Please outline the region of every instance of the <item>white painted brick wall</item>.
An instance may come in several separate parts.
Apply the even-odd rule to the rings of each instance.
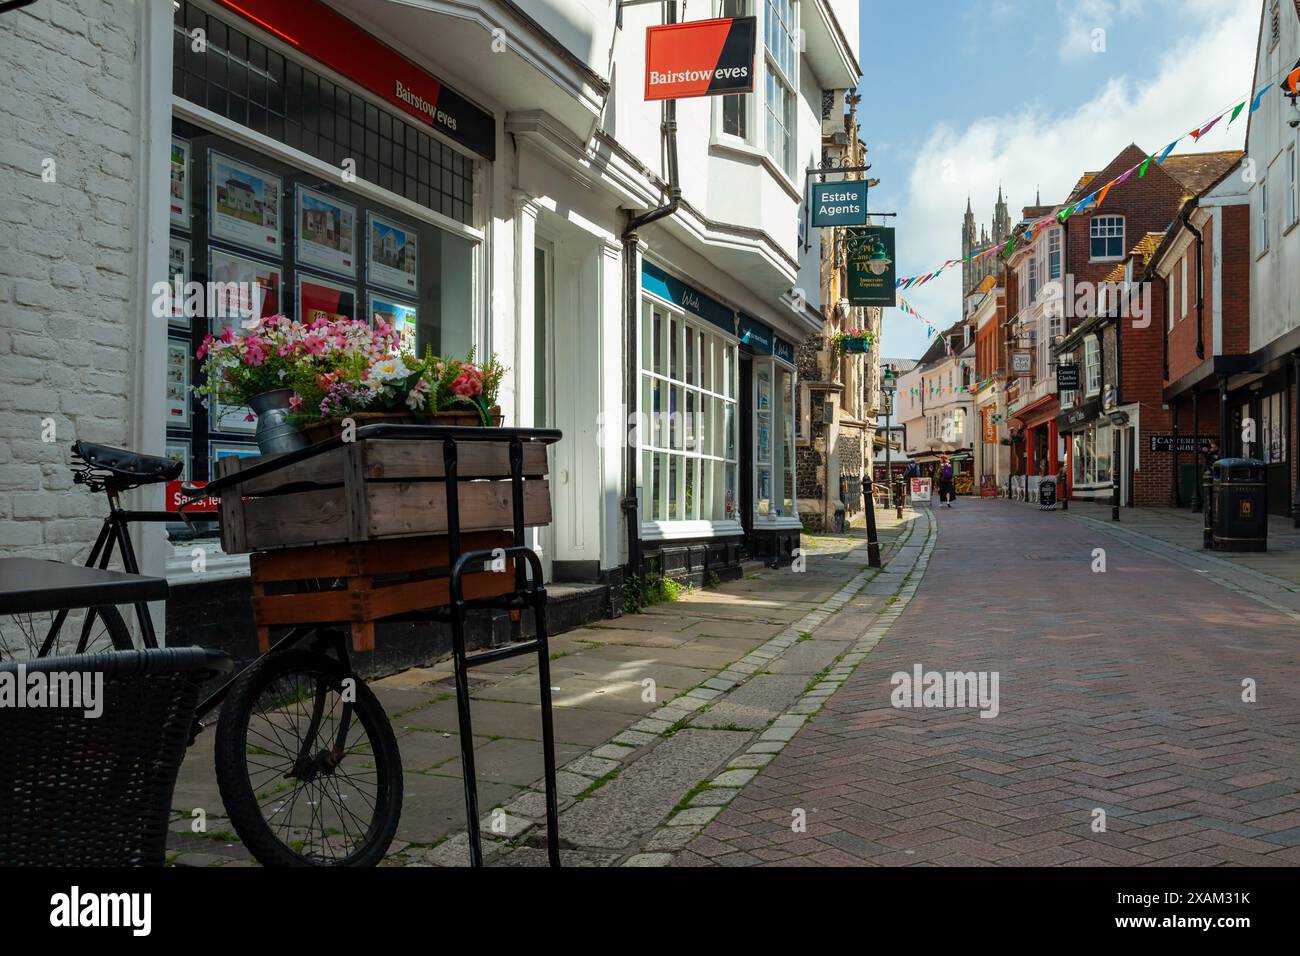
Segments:
[[[136,38],[140,14],[139,0],[43,0],[27,9],[0,15],[0,299],[0,554],[23,554],[72,560],[85,555],[98,531],[104,500],[71,483],[70,444],[77,438],[128,445],[135,377],[135,317],[145,301],[135,277],[140,245],[136,219],[141,196],[137,178],[141,91]],[[56,443],[41,441],[41,421],[48,417],[56,422]],[[57,182],[42,182],[42,162],[48,157],[56,161]]]

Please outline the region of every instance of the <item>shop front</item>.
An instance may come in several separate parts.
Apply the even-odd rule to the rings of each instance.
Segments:
[[[183,0],[174,4],[167,281],[154,287],[156,333],[166,345],[146,350],[165,358],[157,372],[166,382],[163,407],[145,413],[165,432],[165,454],[184,463],[183,481],[210,481],[223,458],[256,456],[256,417],[250,409],[197,398],[191,388],[204,385],[198,354],[206,335],[241,334],[276,313],[307,324],[323,319],[382,320],[398,329],[403,349],[460,357],[489,351],[484,320],[486,211],[479,202],[495,156],[497,123],[493,115],[323,4],[257,5],[264,17],[234,6]],[[247,556],[225,556],[219,549],[213,520],[167,526],[167,577],[173,582],[172,619],[230,624],[247,618]],[[180,498],[170,489],[166,503],[173,511]]]
[[[1111,492],[1111,479],[1110,466],[1112,443],[1110,420],[1101,414],[1101,400],[1096,398],[1066,409],[1057,419],[1057,426],[1064,441],[1067,453],[1067,480],[1070,497],[1088,500],[1109,499]]]
[[[642,558],[659,573],[690,579],[740,576],[739,562],[748,555],[778,561],[797,546],[800,527],[795,494],[794,421],[794,346],[760,321],[738,311],[646,258],[641,268],[640,415],[637,429],[639,474],[637,479]]]
[[[1289,367],[1278,362],[1278,366],[1267,374],[1239,376],[1236,380],[1229,380],[1229,391],[1227,395],[1229,452],[1233,456],[1259,459],[1265,463],[1268,512],[1274,516],[1287,517],[1293,513],[1290,434],[1292,402],[1288,379]]]

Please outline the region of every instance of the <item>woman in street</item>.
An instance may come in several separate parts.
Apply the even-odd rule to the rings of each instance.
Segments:
[[[940,495],[940,503],[952,508],[952,502],[955,498],[954,479],[954,471],[950,459],[946,456],[942,456],[938,476],[938,484]]]

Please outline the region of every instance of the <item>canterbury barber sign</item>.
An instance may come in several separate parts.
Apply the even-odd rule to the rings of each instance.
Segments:
[[[754,86],[754,66],[756,31],[756,17],[717,19],[649,27],[646,36],[646,61],[645,100],[658,100],[753,92]]]

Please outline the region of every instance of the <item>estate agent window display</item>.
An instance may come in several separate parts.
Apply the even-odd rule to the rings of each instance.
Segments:
[[[186,2],[177,7],[177,31],[197,17],[212,39],[205,54],[193,54],[188,43],[175,46],[174,94],[221,117],[212,127],[174,116],[170,194],[170,283],[203,282],[201,315],[189,315],[175,298],[167,321],[166,454],[184,462],[186,480],[211,480],[220,458],[254,456],[256,420],[250,410],[197,400],[190,389],[203,383],[196,354],[206,334],[220,335],[227,325],[237,333],[259,297],[261,318],[280,313],[302,321],[356,317],[371,322],[377,313],[399,330],[403,348],[464,355],[473,343],[474,286],[480,242],[434,224],[440,219],[473,228],[476,160],[348,89]],[[341,168],[342,158],[354,158],[357,179],[431,211],[426,219],[346,186],[341,178],[326,177],[293,164],[297,152]],[[191,537],[186,524],[168,526],[173,540]],[[247,145],[248,131],[268,142],[260,150]],[[208,522],[200,534],[213,534],[216,524]]]

